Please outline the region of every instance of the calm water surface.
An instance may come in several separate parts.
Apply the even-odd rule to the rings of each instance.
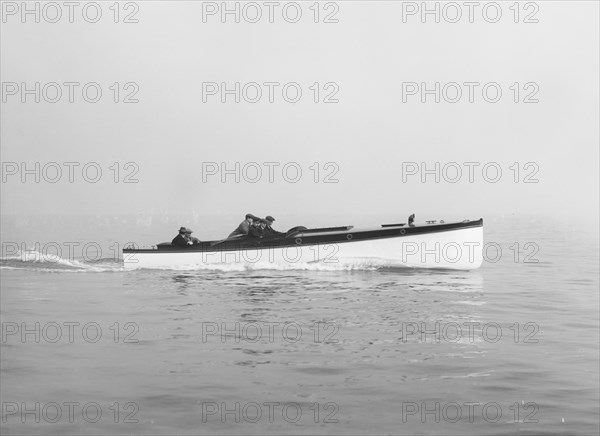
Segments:
[[[1,368],[2,434],[558,434],[597,434],[599,429],[598,239],[581,230],[542,221],[486,220],[485,239],[503,247],[500,259],[490,247],[484,267],[473,272],[420,271],[361,265],[349,270],[307,266],[290,270],[234,269],[182,271],[122,271],[122,264],[113,261],[52,263],[10,258],[1,262]]]

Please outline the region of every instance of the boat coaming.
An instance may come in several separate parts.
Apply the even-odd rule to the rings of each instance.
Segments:
[[[261,238],[245,237],[220,241],[210,241],[187,247],[177,247],[167,243],[159,245],[152,249],[141,249],[127,248],[123,250],[125,267],[129,269],[144,268],[190,268],[215,265],[275,266],[287,268],[301,268],[308,264],[317,263],[332,267],[346,268],[356,266],[435,268],[469,270],[480,267],[483,259],[483,220],[408,226],[404,224],[386,225],[374,228],[355,229],[351,226],[319,229],[305,229],[289,232],[287,238]]]

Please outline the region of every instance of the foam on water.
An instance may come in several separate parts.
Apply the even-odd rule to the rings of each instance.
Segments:
[[[82,259],[66,259],[54,254],[45,254],[35,250],[25,250],[16,254],[4,256],[0,261],[0,269],[21,269],[44,272],[119,272],[144,269],[182,271],[209,271],[232,272],[270,270],[281,271],[373,271],[378,270],[411,271],[415,268],[406,267],[396,260],[381,258],[353,258],[339,259],[335,262],[328,260],[316,262],[284,262],[280,263],[264,262],[259,262],[204,264],[193,264],[148,268],[126,269],[122,259],[117,260],[109,258],[92,261],[86,261]]]
[[[124,266],[122,261],[118,262],[113,259],[102,259],[92,262],[87,262],[83,260],[70,259],[66,259],[54,254],[45,254],[35,250],[25,250],[12,255],[7,255],[0,259],[0,269],[13,269],[28,270],[42,272],[109,272],[124,271]]]

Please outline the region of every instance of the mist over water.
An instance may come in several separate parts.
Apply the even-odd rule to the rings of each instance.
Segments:
[[[132,1],[116,2],[1,2],[0,75],[2,79],[0,215],[0,434],[296,435],[300,434],[599,435],[599,424],[599,80],[599,2],[523,1],[484,2],[338,1],[266,2]],[[247,264],[125,270],[121,249],[132,243],[141,248],[172,240],[181,226],[190,227],[201,241],[221,240],[236,228],[246,213],[275,216],[275,229],[402,223],[414,212],[417,222],[484,218],[484,261],[481,268],[470,272],[392,268],[385,259],[352,259],[337,263]],[[293,102],[282,92],[289,84],[303,93]],[[97,99],[90,100],[83,89],[97,90]],[[265,84],[277,84],[272,100]],[[258,22],[251,19],[257,7],[262,16]]]

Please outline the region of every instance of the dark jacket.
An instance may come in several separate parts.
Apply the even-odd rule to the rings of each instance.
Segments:
[[[172,241],[172,245],[174,245],[182,247],[186,247],[189,245],[187,241],[182,234],[178,234]]]
[[[232,237],[238,235],[247,235],[249,234],[250,224],[245,220],[227,237]]]
[[[254,237],[262,238],[265,236],[264,231],[264,230],[259,227],[254,226],[250,226],[249,230],[248,235]]]
[[[271,226],[267,225],[264,230],[264,235],[267,237],[281,237],[285,236],[285,233],[279,232],[274,230]]]

